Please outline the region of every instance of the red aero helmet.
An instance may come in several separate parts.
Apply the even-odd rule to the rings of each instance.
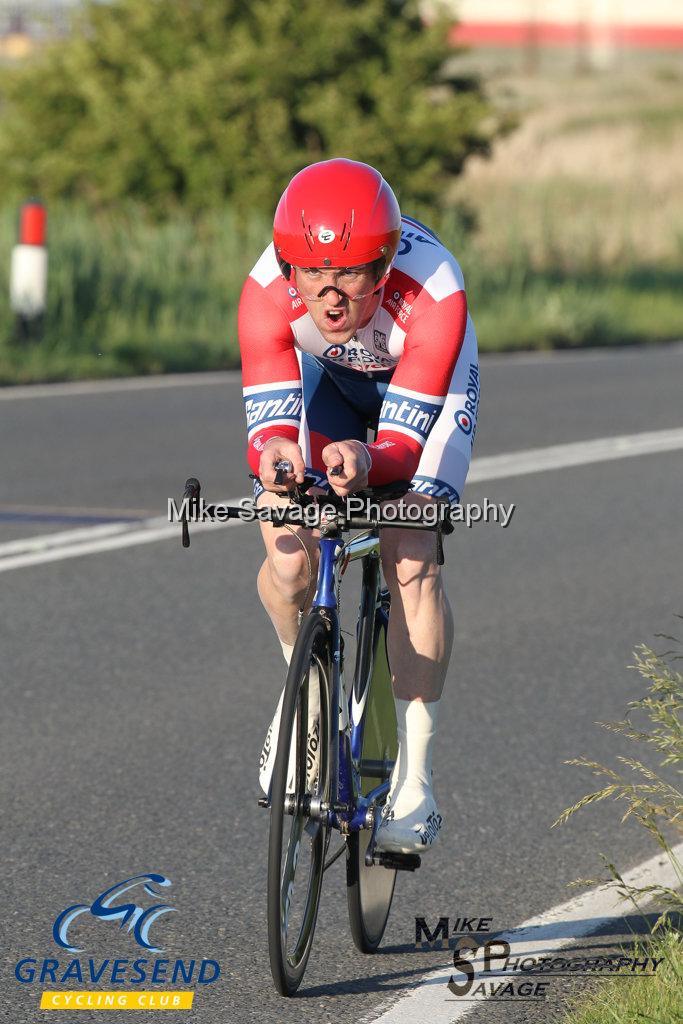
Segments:
[[[398,249],[401,233],[401,216],[399,206],[393,191],[377,170],[367,164],[343,158],[336,158],[310,165],[295,175],[281,197],[274,217],[273,240],[279,264],[285,279],[290,280],[292,267],[348,267],[378,261],[377,289],[385,283]]]

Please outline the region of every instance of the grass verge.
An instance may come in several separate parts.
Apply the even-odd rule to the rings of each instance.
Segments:
[[[553,826],[566,823],[574,814],[599,801],[614,800],[626,807],[621,821],[632,817],[646,830],[672,863],[678,880],[674,888],[655,883],[641,888],[627,884],[614,864],[603,858],[611,876],[607,881],[623,899],[629,901],[642,913],[640,902],[655,900],[661,909],[653,930],[653,937],[647,940],[647,956],[664,956],[664,961],[655,979],[605,984],[605,989],[576,1005],[564,1024],[643,1024],[672,1024],[683,1019],[683,937],[680,926],[683,909],[683,868],[663,830],[671,830],[679,840],[683,831],[683,794],[679,788],[640,758],[617,755],[618,766],[612,767],[585,757],[572,759],[566,763],[586,769],[606,783],[563,811]],[[669,646],[662,653],[642,644],[636,648],[634,668],[648,685],[645,696],[629,702],[626,716],[618,722],[597,723],[603,727],[647,748],[658,756],[659,768],[674,769],[679,776],[683,770],[683,675],[674,667],[683,657],[679,638],[660,634]],[[582,879],[572,884],[596,884],[595,880]]]
[[[26,344],[13,340],[14,324],[5,293],[0,296],[0,384],[228,368],[239,365],[235,315],[242,283],[269,238],[269,226],[260,217],[240,216],[230,208],[197,222],[181,214],[164,224],[151,224],[135,209],[93,216],[83,207],[63,203],[50,209],[49,292],[44,337],[40,343]],[[476,237],[466,236],[455,219],[438,226],[443,240],[458,257],[464,269],[470,305],[482,350],[491,351],[645,343],[679,338],[683,332],[683,301],[677,267],[634,262],[612,267],[587,250],[582,256],[557,247],[548,226],[546,251],[539,258],[536,243],[509,225],[494,251]],[[0,236],[7,242],[0,250],[0,280],[8,281],[11,244],[15,230],[15,211],[0,211]]]
[[[637,947],[631,956],[663,958],[653,978],[605,982],[594,995],[576,1001],[562,1024],[676,1024],[683,1019],[683,937],[675,929],[669,928],[642,947]]]

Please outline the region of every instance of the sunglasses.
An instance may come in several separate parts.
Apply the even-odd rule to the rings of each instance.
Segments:
[[[367,264],[356,267],[340,268],[334,270],[314,268],[293,268],[293,278],[298,292],[307,302],[323,301],[328,291],[333,290],[352,301],[359,301],[373,295],[377,290],[377,284],[372,264]],[[368,277],[372,278],[372,285],[368,289]],[[295,275],[298,270],[298,281]],[[328,283],[331,277],[333,283]]]

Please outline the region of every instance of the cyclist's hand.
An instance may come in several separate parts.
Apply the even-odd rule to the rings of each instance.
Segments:
[[[261,454],[259,465],[259,477],[265,489],[271,491],[291,490],[296,483],[303,483],[305,472],[305,465],[299,445],[295,442],[286,438],[276,437],[268,440],[265,445]],[[287,460],[292,466],[292,471],[287,474],[285,482],[281,483],[275,483],[276,463]]]
[[[371,464],[371,460],[365,445],[356,440],[332,442],[322,450],[322,458],[327,470],[327,478],[332,488],[337,495],[344,497],[366,487],[368,483],[368,474]],[[335,474],[330,473],[334,468]]]

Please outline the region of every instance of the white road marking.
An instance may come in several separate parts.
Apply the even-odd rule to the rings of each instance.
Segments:
[[[467,477],[467,484],[482,482],[624,458],[656,453],[679,450],[683,447],[683,427],[628,435],[623,435],[519,451],[474,460]]]
[[[468,476],[467,484],[478,483],[635,456],[683,449],[683,428],[611,437],[513,452],[474,460]],[[179,536],[179,525],[170,523],[161,516],[130,523],[102,524],[69,531],[61,531],[0,544],[0,572],[104,551],[144,544]],[[226,523],[193,524],[193,532],[240,524],[241,520],[232,520]],[[235,504],[243,499],[235,497],[226,503]]]
[[[178,523],[170,523],[166,517],[161,516],[135,522],[106,524],[30,537],[0,544],[0,572],[76,557],[83,555],[139,545],[172,538],[180,544],[181,528]],[[191,539],[199,532],[218,529],[241,524],[241,519],[224,522],[191,523]],[[245,499],[245,495],[225,500],[225,504],[234,505]]]
[[[42,563],[58,561],[70,558],[143,544],[173,538],[180,542],[180,528],[178,524],[171,524],[165,519],[164,526],[155,528],[147,526],[144,533],[133,531],[89,541],[70,547],[52,547],[35,554],[21,554],[0,560],[0,572]],[[240,520],[234,520],[224,523],[192,524],[192,535],[208,529],[214,529],[238,524]]]
[[[80,381],[46,384],[7,386],[0,387],[0,401],[39,398],[54,398],[80,395],[110,393],[125,391],[134,391],[227,384],[241,384],[242,376],[240,370],[230,371],[161,375],[152,375],[144,377],[119,378],[91,381]]]
[[[123,533],[130,529],[131,524],[122,522],[82,527],[75,529],[27,537],[4,543],[0,545],[0,558],[17,554],[40,552],[53,547],[66,547],[83,542],[93,541]],[[140,527],[139,523],[133,525]]]
[[[620,901],[614,889],[608,885],[602,885],[524,922],[507,933],[496,933],[495,938],[507,941],[511,945],[510,959],[527,956],[546,956],[569,945],[575,940],[598,930],[612,919],[633,911],[631,905]],[[446,986],[452,974],[458,984],[466,980],[463,973],[454,973],[452,953],[446,965],[422,978],[411,992],[382,1012],[381,1008],[363,1019],[370,1024],[410,1024],[423,1019],[433,1024],[450,1024],[463,1018],[487,1000],[487,995],[469,1001],[455,996]],[[660,852],[622,876],[627,884],[641,887],[654,884],[678,888],[680,881],[672,863]],[[537,974],[530,980],[523,971],[509,972],[502,979],[500,972],[493,978],[484,971],[483,952],[471,961],[475,971],[475,985],[489,978],[497,983],[503,981],[552,980],[552,973],[541,977]],[[672,851],[679,860],[683,857],[683,842]],[[508,999],[511,1009],[517,1004],[514,996]],[[503,961],[494,961],[500,971]]]
[[[117,519],[123,516],[129,516],[133,518],[148,518],[153,514],[151,509],[137,509],[102,507],[74,506],[22,505],[12,505],[0,504],[0,514],[18,514],[39,515],[46,518],[51,515],[62,516],[74,516],[75,518],[94,515],[108,516]]]

